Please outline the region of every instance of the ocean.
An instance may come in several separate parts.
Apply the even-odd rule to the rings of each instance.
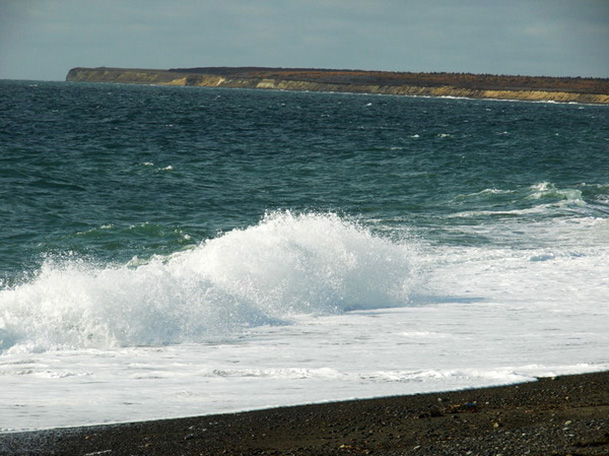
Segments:
[[[212,414],[296,404],[450,390],[532,381],[539,377],[609,370],[609,107],[593,105],[251,90],[0,80],[0,432]]]

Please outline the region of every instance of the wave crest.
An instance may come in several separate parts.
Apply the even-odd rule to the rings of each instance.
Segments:
[[[406,305],[415,277],[413,245],[377,237],[358,224],[333,214],[294,214],[289,211],[267,214],[258,225],[233,231],[209,240],[190,250],[163,257],[155,257],[145,264],[100,267],[79,259],[46,261],[36,278],[29,282],[0,292],[0,350],[38,350],[166,344],[203,341],[219,337],[228,337],[249,326],[286,323],[297,315],[338,313],[352,310]]]

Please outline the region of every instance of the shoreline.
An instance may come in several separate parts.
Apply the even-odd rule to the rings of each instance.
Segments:
[[[168,454],[201,455],[234,454],[281,455],[338,455],[359,454],[392,455],[457,455],[468,454],[609,455],[609,371],[538,379],[534,382],[476,389],[293,406],[217,415],[117,424],[0,434],[0,455],[34,455],[53,454],[164,455]]]
[[[69,70],[65,81],[78,82],[97,82],[175,86],[241,88],[268,90],[374,94],[413,96],[488,99],[595,104],[609,104],[609,79],[595,78],[576,78],[488,75],[453,73],[415,73],[376,71],[286,68],[230,67],[180,68],[167,70],[115,68],[102,67],[92,68],[77,67]]]

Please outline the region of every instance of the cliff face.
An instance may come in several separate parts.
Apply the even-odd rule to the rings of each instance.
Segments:
[[[162,70],[134,69],[119,69],[100,67],[102,68],[74,68],[69,71],[66,79],[67,81],[88,82],[128,83],[137,84],[164,84],[169,83],[175,79],[176,75],[168,71]]]
[[[443,73],[414,73],[368,72],[345,70],[270,69],[266,68],[204,68],[163,70],[102,68],[72,68],[66,77],[66,81],[167,85],[309,91],[344,92],[438,97],[442,96],[503,99],[609,104],[609,79],[556,78],[509,76],[471,75]]]

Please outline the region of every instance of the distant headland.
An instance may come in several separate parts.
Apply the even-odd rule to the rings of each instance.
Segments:
[[[163,70],[147,69],[110,68],[106,67],[88,68],[77,67],[69,70],[66,81],[186,86],[241,88],[381,94],[440,97],[457,97],[538,101],[546,101],[609,104],[609,78],[554,77],[518,76],[460,73],[423,73],[322,69],[247,67],[215,67],[179,68]]]

